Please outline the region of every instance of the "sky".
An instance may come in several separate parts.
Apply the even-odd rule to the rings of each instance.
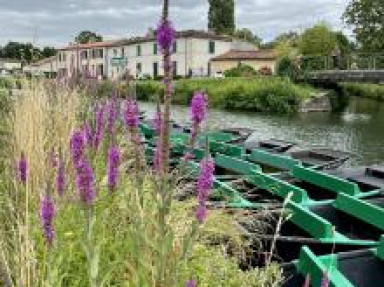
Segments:
[[[134,36],[144,35],[149,27],[155,27],[161,13],[162,0],[0,0],[0,46],[10,41],[31,42],[39,46],[51,45],[57,47],[65,45],[71,41],[80,30],[91,30],[103,35],[105,39],[116,39]],[[282,32],[286,32],[291,30],[300,31],[320,21],[325,21],[338,30],[342,29],[349,33],[341,20],[341,16],[349,0],[236,0],[236,23],[238,28],[248,28],[258,35],[265,41],[269,41]],[[170,0],[171,9],[170,15],[177,29],[207,29],[208,0]]]

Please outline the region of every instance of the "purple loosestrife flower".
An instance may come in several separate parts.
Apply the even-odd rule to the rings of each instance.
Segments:
[[[163,51],[170,51],[170,49],[173,45],[175,40],[175,31],[170,21],[166,19],[162,19],[159,25],[158,24],[157,35],[157,42],[160,47]]]
[[[47,195],[42,198],[40,215],[44,233],[45,238],[48,245],[52,245],[53,241],[55,237],[55,233],[53,225],[53,221],[55,214],[55,207],[51,197]]]
[[[84,153],[85,143],[84,137],[84,133],[81,131],[75,131],[72,135],[70,141],[70,149],[72,157],[73,162],[75,165],[76,166],[82,157]]]
[[[213,186],[214,176],[214,162],[210,156],[204,158],[200,163],[200,173],[198,177],[197,183],[198,201],[199,203],[195,215],[199,223],[203,223],[205,221],[207,214],[206,202],[208,199],[211,190]]]
[[[58,169],[56,179],[56,186],[59,196],[63,196],[65,188],[65,168],[64,163],[62,159],[61,158],[58,164]]]
[[[196,280],[192,279],[190,280],[186,283],[186,287],[196,287],[197,285]]]
[[[94,138],[94,147],[97,151],[103,138],[104,126],[104,119],[105,109],[105,105],[102,105],[98,107],[96,113],[96,128]]]
[[[76,184],[81,201],[86,205],[90,205],[91,204],[93,200],[95,195],[93,186],[94,182],[94,176],[92,168],[89,163],[85,158],[81,158],[77,165],[76,173],[77,171],[76,178]]]
[[[305,281],[302,287],[310,287],[311,279],[310,274],[307,274],[305,280]]]
[[[124,120],[125,124],[128,129],[137,128],[139,125],[139,111],[137,103],[135,100],[130,99],[128,100],[127,100],[125,109],[124,114]]]
[[[328,274],[325,270],[325,272],[323,272],[323,274],[320,287],[329,287],[329,281]]]
[[[51,149],[50,158],[50,162],[52,167],[55,168],[58,166],[58,157],[57,153],[56,153],[54,148]]]
[[[89,147],[92,147],[93,143],[93,133],[92,128],[89,122],[86,122],[83,127],[84,136],[86,143]]]
[[[208,105],[207,96],[206,94],[199,92],[195,92],[191,102],[191,118],[193,122],[199,124],[206,118]]]
[[[28,174],[28,164],[27,159],[24,153],[22,152],[19,160],[17,165],[18,173],[18,178],[21,183],[25,184],[27,180]]]
[[[115,146],[109,148],[108,155],[108,188],[110,193],[112,193],[115,189],[117,184],[118,176],[118,170],[120,163],[121,158],[119,149]]]
[[[107,125],[108,131],[110,135],[114,134],[115,128],[115,124],[117,116],[118,109],[117,100],[118,99],[114,98],[109,102],[108,107],[108,112]]]

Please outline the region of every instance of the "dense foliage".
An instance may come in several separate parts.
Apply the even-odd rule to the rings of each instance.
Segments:
[[[182,80],[175,82],[175,88],[174,103],[185,105],[189,104],[194,91],[199,90],[205,91],[209,94],[211,107],[234,110],[233,109],[252,111],[272,112],[291,113],[296,111],[299,104],[302,100],[310,97],[314,89],[304,86],[294,84],[289,81],[276,77],[269,77],[267,78],[259,77],[253,78],[204,79]],[[156,101],[163,92],[162,84],[154,81],[143,81],[137,83],[137,95],[139,100],[149,100]]]
[[[381,53],[384,49],[384,1],[380,0],[351,0],[344,14],[344,21],[353,27],[356,38],[362,49],[367,52],[377,52]]]
[[[75,38],[75,42],[81,44],[83,44],[95,42],[101,42],[103,41],[103,37],[102,36],[95,33],[95,32],[90,31],[86,30],[88,31],[81,31]]]
[[[248,77],[255,76],[257,75],[257,71],[253,69],[254,68],[250,66],[245,64],[240,64],[235,67],[224,72],[225,77]]]
[[[280,58],[277,64],[276,73],[279,76],[283,77],[287,77],[291,79],[296,79],[299,73],[299,69],[296,63],[291,58],[287,57],[284,57]]]
[[[41,49],[32,45],[31,43],[26,43],[12,42],[7,43],[4,47],[0,48],[0,58],[6,58],[19,60],[28,63],[44,58],[54,56],[56,53],[56,49],[52,47],[45,47]]]
[[[208,24],[208,29],[218,34],[233,34],[235,30],[235,0],[209,0]]]
[[[380,101],[384,101],[384,85],[376,84],[353,83],[352,83],[344,83],[343,85],[342,83],[342,88],[343,94],[350,96],[369,98],[375,99]]]
[[[336,46],[336,37],[332,30],[326,25],[322,23],[320,23],[311,28],[306,29],[301,37],[300,46],[300,50],[303,55],[330,55]]]

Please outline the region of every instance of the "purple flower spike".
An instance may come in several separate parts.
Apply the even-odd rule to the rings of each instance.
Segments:
[[[196,287],[197,285],[196,280],[192,279],[190,280],[186,283],[186,287]]]
[[[323,275],[321,282],[321,285],[319,286],[324,287],[329,287],[329,282],[330,284],[327,272],[324,272]]]
[[[103,105],[99,106],[96,112],[96,129],[94,139],[94,147],[97,151],[103,138],[104,126],[104,121],[105,107],[106,106]]]
[[[76,166],[82,157],[84,152],[85,144],[84,135],[82,131],[75,131],[72,135],[70,141],[70,149],[72,157],[73,162]]]
[[[94,181],[94,176],[93,171],[89,163],[86,159],[82,158],[78,163],[76,171],[77,171],[76,179],[76,183],[79,195],[81,200],[85,205],[91,205],[95,195],[93,187]]]
[[[206,219],[207,213],[206,202],[208,199],[211,190],[213,186],[214,174],[214,162],[211,157],[206,157],[201,161],[200,166],[200,173],[198,177],[197,183],[197,187],[198,195],[197,194],[199,204],[196,210],[195,216],[199,223],[203,223]]]
[[[59,196],[63,196],[65,188],[65,169],[64,162],[60,159],[58,166],[58,170],[56,178],[56,186]]]
[[[87,146],[91,147],[93,144],[93,133],[92,128],[89,122],[86,122],[83,127],[83,130],[85,139]]]
[[[175,40],[175,31],[170,21],[162,19],[158,27],[157,32],[157,42],[160,47],[163,51],[167,50],[169,51],[173,44]]]
[[[206,94],[199,92],[195,92],[191,102],[191,118],[193,122],[199,124],[206,118],[208,105],[207,96]]]
[[[53,241],[55,237],[55,232],[53,226],[53,221],[55,214],[55,207],[51,197],[49,196],[44,196],[42,199],[41,206],[41,210],[40,215],[46,241],[48,245],[52,245]]]
[[[207,215],[207,208],[205,204],[206,203],[199,203],[199,204],[196,210],[195,215],[196,218],[199,223],[201,224],[205,222]]]
[[[28,174],[28,164],[27,159],[24,153],[21,153],[21,156],[18,162],[18,177],[21,183],[25,184],[27,180]]]
[[[115,124],[117,116],[117,108],[118,110],[117,99],[115,98],[111,100],[108,106],[108,114],[107,125],[108,131],[110,135],[114,134],[115,128]]]
[[[124,113],[124,118],[125,124],[128,129],[137,128],[139,125],[139,111],[138,106],[136,101],[131,99],[126,102],[125,112]]]
[[[110,193],[112,193],[115,189],[117,184],[118,178],[118,170],[120,163],[121,158],[119,149],[115,146],[114,146],[109,149],[108,154],[108,188]]]

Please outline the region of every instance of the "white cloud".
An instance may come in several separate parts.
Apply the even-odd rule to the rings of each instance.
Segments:
[[[155,27],[160,16],[162,0],[15,0],[11,1],[0,0],[2,8],[0,12],[0,45],[10,40],[21,41],[32,41],[33,37],[41,45],[63,45],[72,40],[79,31],[87,29],[115,38],[143,34],[147,31],[148,27]],[[238,27],[247,27],[264,39],[270,40],[281,32],[291,30],[299,30],[310,26],[319,21],[326,21],[336,28],[341,28],[342,24],[340,18],[349,0],[237,0],[236,18]],[[177,29],[205,29],[207,25],[207,15],[208,7],[207,0],[171,0],[171,15]]]

